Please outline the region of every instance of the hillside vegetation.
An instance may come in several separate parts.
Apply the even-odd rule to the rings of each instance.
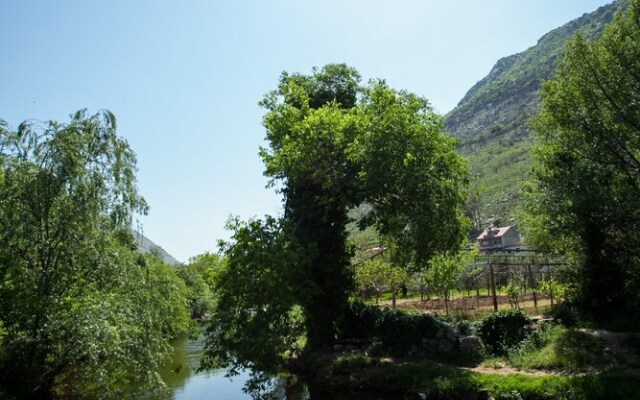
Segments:
[[[570,22],[546,34],[538,40],[536,45],[520,53],[500,59],[487,76],[475,84],[466,94],[457,107],[445,116],[445,129],[460,140],[459,151],[469,159],[472,177],[472,186],[477,189],[480,200],[479,208],[481,219],[500,217],[504,223],[513,218],[512,211],[519,201],[520,182],[524,181],[531,165],[530,149],[534,139],[528,124],[529,118],[537,112],[539,104],[539,91],[543,82],[552,76],[569,38],[580,30],[584,38],[593,39],[599,37],[603,29],[612,19],[615,13],[628,7],[628,0],[618,0]]]

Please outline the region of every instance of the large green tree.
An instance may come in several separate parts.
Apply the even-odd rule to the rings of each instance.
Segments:
[[[168,348],[167,338],[181,329],[188,319],[184,285],[175,275],[171,276],[159,265],[144,263],[132,252],[131,221],[135,213],[146,213],[146,201],[137,193],[135,175],[135,157],[125,140],[117,136],[114,116],[107,111],[92,115],[80,110],[66,125],[55,122],[24,122],[13,132],[4,121],[0,127],[0,289],[0,322],[5,334],[0,345],[1,384],[11,388],[21,398],[51,396],[53,390],[71,391],[76,395],[100,392],[102,396],[132,381],[151,383],[159,381],[156,371]]]
[[[533,183],[527,193],[529,235],[538,245],[561,251],[572,257],[569,297],[597,316],[608,316],[613,310],[636,309],[640,303],[639,290],[640,240],[637,234],[640,226],[640,1],[634,0],[625,15],[618,14],[599,40],[590,43],[578,35],[570,42],[556,76],[545,84],[542,94],[542,109],[534,124],[539,137]]]
[[[265,232],[260,229],[266,225],[254,221],[247,227],[235,225],[235,240],[224,247],[228,262],[226,274],[242,274],[243,260],[261,241],[246,242],[248,231],[260,237],[281,236],[287,239],[270,240],[270,249],[289,256],[252,260],[254,279],[262,276],[255,271],[281,271],[275,276],[282,282],[270,296],[279,305],[284,298],[289,307],[299,307],[302,311],[308,345],[313,348],[325,345],[335,337],[335,325],[344,311],[353,288],[353,279],[350,261],[353,252],[347,241],[348,211],[366,202],[368,213],[359,221],[360,227],[375,226],[384,239],[396,264],[404,267],[423,268],[432,254],[458,248],[463,240],[466,222],[462,210],[467,169],[464,160],[454,152],[455,141],[441,133],[442,121],[425,99],[404,91],[393,90],[383,81],[373,81],[362,87],[358,72],[343,64],[330,64],[308,75],[283,73],[277,89],[265,96],[261,104],[267,112],[264,118],[268,146],[261,149],[266,175],[283,196],[284,215],[276,222],[270,219]],[[226,290],[234,309],[253,295],[242,291],[248,287],[231,286],[236,289]],[[219,307],[216,321],[238,322],[237,315]],[[254,311],[241,315],[251,319],[269,308],[260,303],[253,303]],[[285,316],[286,306],[276,315]]]

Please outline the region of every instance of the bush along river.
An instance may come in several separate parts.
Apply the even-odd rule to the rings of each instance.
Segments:
[[[362,400],[366,397],[359,396],[349,393],[338,393],[310,385],[294,375],[281,376],[273,377],[257,371],[245,371],[232,378],[227,378],[225,370],[197,371],[204,349],[204,336],[194,340],[185,335],[174,340],[173,345],[174,350],[170,360],[161,371],[161,376],[167,384],[166,388],[144,393],[131,393],[131,397],[147,400],[202,400],[206,399],[239,400],[325,400],[333,399],[354,400]]]

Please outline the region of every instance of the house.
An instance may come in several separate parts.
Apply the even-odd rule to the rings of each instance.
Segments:
[[[521,242],[520,236],[515,226],[509,226],[505,227],[490,227],[483,231],[477,238],[479,245],[479,249],[482,251],[497,251],[520,250]]]

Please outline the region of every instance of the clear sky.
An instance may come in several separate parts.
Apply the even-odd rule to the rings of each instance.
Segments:
[[[309,73],[312,67],[342,61],[358,69],[365,80],[382,77],[394,88],[406,89],[429,99],[439,113],[449,112],[473,84],[486,75],[497,60],[532,46],[544,33],[609,2],[605,0],[216,0],[203,1],[119,0],[99,1],[69,0],[0,0],[0,117],[15,127],[25,119],[68,121],[70,114],[81,108],[111,110],[117,117],[119,134],[127,139],[138,156],[139,189],[151,206],[149,215],[141,219],[145,235],[182,261],[205,251],[216,251],[216,239],[229,237],[223,226],[230,214],[245,218],[280,213],[280,198],[268,188],[257,153],[265,135],[261,123],[263,112],[256,104],[266,92],[274,89],[281,71]]]

